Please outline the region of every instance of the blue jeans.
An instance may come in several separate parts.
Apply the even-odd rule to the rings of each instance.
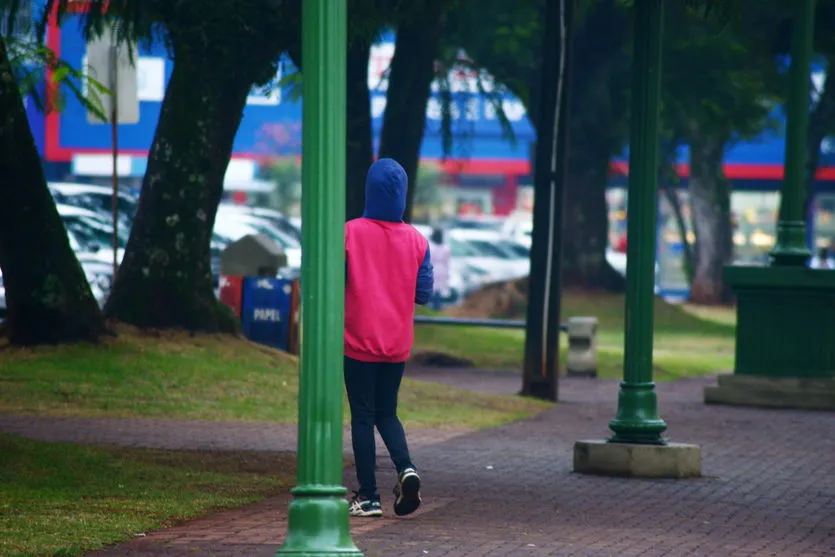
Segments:
[[[364,362],[344,357],[344,375],[351,415],[351,425],[352,443],[359,486],[359,495],[372,499],[379,500],[375,476],[376,459],[375,426],[381,436],[398,473],[412,466],[404,430],[396,413],[399,389],[405,368],[405,363],[388,363]]]

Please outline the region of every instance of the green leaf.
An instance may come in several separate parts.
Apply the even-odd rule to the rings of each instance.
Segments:
[[[63,81],[70,73],[70,68],[67,66],[61,66],[54,71],[52,75],[52,83],[59,83]]]

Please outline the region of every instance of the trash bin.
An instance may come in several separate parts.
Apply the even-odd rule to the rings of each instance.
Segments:
[[[248,235],[230,244],[220,255],[220,301],[229,306],[240,319],[244,335],[254,342],[285,350],[292,348],[293,296],[293,280],[276,278],[279,268],[286,266],[286,256],[280,246],[269,237],[262,235]]]
[[[219,290],[218,297],[220,301],[232,309],[233,312],[240,320],[241,316],[241,312],[243,280],[243,276],[232,276],[220,275],[219,280]]]
[[[243,297],[241,318],[242,328],[245,335],[251,341],[290,352],[293,329],[293,280],[261,277],[245,277],[243,281]]]

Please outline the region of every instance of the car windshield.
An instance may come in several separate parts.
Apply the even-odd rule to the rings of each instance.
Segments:
[[[112,196],[108,194],[87,192],[75,194],[67,194],[59,192],[54,192],[54,197],[58,203],[65,204],[98,212],[105,211],[109,213],[112,209]],[[118,209],[121,214],[131,220],[135,218],[136,213],[138,206],[137,200],[119,195],[118,202]]]
[[[258,233],[266,235],[278,243],[283,249],[300,249],[300,244],[295,238],[288,235],[280,230],[269,221],[258,219],[252,219],[245,223],[258,231]]]
[[[469,240],[470,244],[482,253],[484,256],[503,259],[508,259],[513,258],[513,255],[499,245],[483,240]]]
[[[488,231],[499,230],[503,224],[499,221],[485,220],[474,220],[462,219],[453,221],[451,227],[454,228],[470,230],[484,230]]]
[[[484,256],[480,252],[469,243],[465,241],[458,240],[450,238],[448,242],[450,246],[450,252],[452,257],[475,257]]]
[[[90,216],[69,215],[61,217],[65,226],[74,236],[82,248],[93,246],[104,247],[108,247],[112,246],[113,240],[113,228],[111,224],[105,220]],[[118,231],[117,247],[121,249],[126,247],[128,236],[127,232],[122,227]]]
[[[301,237],[299,229],[294,226],[288,219],[278,216],[256,215],[258,218],[266,221],[284,235],[300,243],[301,241]]]
[[[508,251],[512,253],[516,258],[530,258],[530,249],[520,244],[512,242],[502,242],[502,246]]]
[[[261,234],[267,236],[284,249],[298,249],[301,245],[293,238],[289,237],[267,222],[259,219],[248,219],[244,221],[231,215],[216,219],[215,228],[215,233],[236,240],[244,236],[252,234]]]

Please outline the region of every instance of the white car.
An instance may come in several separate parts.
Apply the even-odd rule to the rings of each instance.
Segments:
[[[452,257],[461,257],[467,262],[486,271],[489,275],[490,282],[506,281],[513,280],[527,276],[530,271],[530,259],[529,250],[523,246],[516,244],[500,233],[482,230],[469,230],[453,229],[446,234],[452,249]]]
[[[62,182],[49,182],[48,186],[56,204],[73,206],[89,210],[104,215],[112,215],[112,188],[107,186]],[[118,197],[119,226],[128,229],[130,228],[138,208],[138,196],[125,191],[120,191]]]
[[[230,203],[221,203],[218,208],[218,214],[239,213],[252,216],[269,222],[276,228],[284,234],[293,238],[301,244],[301,226],[296,224],[290,219],[280,212],[273,209]]]
[[[530,249],[532,242],[532,237],[533,223],[531,219],[518,219],[510,218],[505,223],[502,229],[502,232],[515,242],[524,246]]]
[[[112,264],[113,258],[113,223],[99,213],[89,210],[66,205],[55,205],[66,228],[71,247],[77,254],[83,254],[88,259]],[[117,236],[117,262],[121,262],[128,239],[129,231],[120,227]]]
[[[80,256],[79,261],[91,288],[91,291],[96,299],[100,307],[103,307],[110,293],[113,282],[113,271],[112,264],[105,263],[98,260]]]

